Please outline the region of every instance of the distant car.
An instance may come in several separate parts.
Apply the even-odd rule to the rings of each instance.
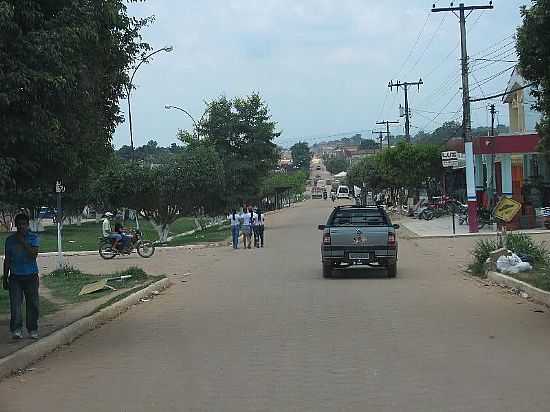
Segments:
[[[321,199],[323,196],[323,190],[319,187],[313,187],[312,190],[312,199]]]
[[[321,166],[319,164],[317,167],[316,165],[316,170],[321,170]]]
[[[348,186],[343,185],[339,185],[337,189],[337,198],[340,199],[348,199],[350,196],[350,192]]]
[[[350,206],[339,206],[334,209],[325,225],[319,225],[319,229],[323,231],[321,249],[323,277],[327,278],[332,276],[333,269],[350,267],[356,265],[364,265],[387,268],[387,277],[395,277],[397,273],[397,266],[398,248],[396,232],[400,225],[392,225],[391,221],[383,208],[374,206],[361,207],[348,205]]]

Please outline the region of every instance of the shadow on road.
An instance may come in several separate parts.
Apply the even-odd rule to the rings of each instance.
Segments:
[[[332,278],[337,279],[388,279],[386,269],[378,268],[351,268],[349,269],[334,269],[332,274]]]

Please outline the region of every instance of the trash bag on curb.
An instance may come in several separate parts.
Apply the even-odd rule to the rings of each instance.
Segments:
[[[527,262],[523,262],[519,256],[511,252],[507,255],[503,255],[498,258],[496,263],[497,271],[504,274],[516,274],[522,272],[527,272],[532,270],[532,266]]]

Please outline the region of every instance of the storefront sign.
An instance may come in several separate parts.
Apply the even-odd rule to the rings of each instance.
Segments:
[[[465,156],[463,153],[459,153],[455,151],[447,151],[441,153],[442,163],[443,167],[456,169],[465,168]]]

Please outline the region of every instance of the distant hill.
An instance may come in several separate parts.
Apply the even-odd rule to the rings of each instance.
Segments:
[[[414,136],[413,142],[417,143],[434,144],[442,145],[447,143],[450,139],[462,136],[462,124],[451,120],[451,122],[446,122],[441,126],[433,131],[432,133],[428,133],[421,131]],[[478,127],[472,129],[472,136],[485,136],[489,135],[490,129],[486,127]],[[509,127],[501,124],[496,127],[496,133],[499,135],[509,133]]]
[[[372,139],[367,139],[363,138],[361,134],[357,133],[349,137],[348,136],[337,139],[328,140],[313,144],[311,147],[311,151],[315,152],[320,150],[321,145],[348,146],[355,145],[360,146],[365,149],[370,149],[378,147],[378,142]]]

